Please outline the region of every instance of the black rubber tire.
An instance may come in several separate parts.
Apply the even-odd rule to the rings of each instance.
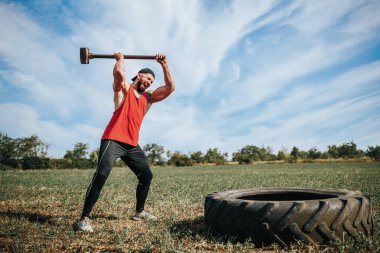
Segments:
[[[369,196],[365,193],[343,189],[339,190],[325,189],[281,188],[253,188],[255,189],[233,190],[208,194],[205,201],[204,216],[206,225],[214,233],[235,237],[240,240],[251,239],[257,247],[277,243],[284,247],[297,240],[307,243],[316,244],[324,244],[342,237],[344,233],[354,237],[360,232],[366,235],[372,235],[374,226],[371,202]]]

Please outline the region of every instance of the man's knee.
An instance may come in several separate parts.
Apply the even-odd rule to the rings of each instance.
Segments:
[[[143,173],[142,173],[137,176],[140,182],[146,185],[149,185],[151,182],[153,178],[153,175],[150,169],[145,170]]]
[[[104,172],[98,172],[95,176],[92,184],[97,188],[102,188],[106,181],[108,177],[108,174]]]
[[[94,177],[94,181],[100,183],[100,184],[104,184],[104,183],[107,179],[111,171],[112,167],[112,163],[108,162],[101,162],[103,163],[99,164],[99,167]]]

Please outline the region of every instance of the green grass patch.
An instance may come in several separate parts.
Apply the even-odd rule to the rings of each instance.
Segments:
[[[247,166],[242,165],[177,167],[161,167],[153,168],[154,176],[146,205],[146,209],[160,218],[156,222],[135,222],[129,219],[134,212],[135,200],[136,176],[127,168],[114,168],[92,213],[95,232],[91,234],[74,233],[72,226],[80,216],[86,190],[95,170],[46,170],[24,171],[0,171],[0,251],[11,252],[91,252],[95,251],[106,252],[200,252],[204,251],[239,252],[287,251],[292,252],[375,252],[380,250],[379,220],[380,194],[380,163],[334,163],[332,164],[259,164]],[[375,233],[372,238],[346,239],[328,246],[316,248],[306,245],[293,244],[291,248],[283,250],[275,246],[264,249],[256,248],[249,242],[241,243],[214,237],[208,233],[203,224],[203,207],[206,194],[223,190],[259,187],[281,187],[328,188],[357,190],[369,193],[373,204],[375,220]]]

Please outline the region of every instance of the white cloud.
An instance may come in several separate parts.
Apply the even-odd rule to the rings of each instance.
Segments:
[[[49,154],[54,157],[61,157],[65,154],[66,150],[72,150],[75,143],[79,142],[88,143],[92,148],[96,148],[99,144],[99,137],[103,130],[90,125],[82,124],[75,124],[70,127],[63,127],[52,120],[44,120],[39,117],[38,112],[34,110],[31,106],[23,104],[8,103],[6,104],[0,104],[0,115],[2,115],[0,122],[0,129],[10,137],[15,138],[23,136],[29,136],[36,133],[42,140],[50,145]]]
[[[218,15],[202,10],[202,1],[189,1],[185,3],[178,1],[147,1],[142,3],[134,2],[109,2],[98,2],[102,11],[95,21],[91,19],[91,24],[86,21],[73,23],[73,40],[77,43],[91,42],[93,50],[104,51],[117,48],[121,50],[128,49],[129,54],[154,54],[161,51],[168,55],[176,79],[180,80],[177,92],[181,95],[195,94],[202,85],[202,81],[211,73],[216,72],[227,50],[242,36],[249,31],[245,26],[270,9],[273,1],[236,2],[225,12],[222,18]],[[95,5],[90,5],[85,11],[94,11]],[[144,9],[144,15],[140,14]],[[100,29],[104,33],[98,33]],[[128,9],[128,14],[124,11]]]
[[[376,129],[380,128],[379,115],[376,111],[380,111],[380,95],[376,91],[380,81],[379,63],[378,61],[351,69],[325,83],[307,83],[289,90],[283,94],[283,97],[268,103],[266,108],[258,111],[251,107],[247,109],[255,112],[252,116],[243,120],[239,119],[231,119],[225,124],[236,129],[236,133],[228,139],[225,149],[232,152],[242,146],[250,144],[261,145],[270,145],[276,150],[280,150],[285,143],[288,148],[295,146],[306,149],[316,146],[321,149],[325,149],[328,145],[339,144],[352,140],[356,141],[360,148],[366,149],[368,145],[379,145],[380,137]],[[222,122],[225,117],[222,112],[212,121]],[[238,133],[238,129],[249,129],[248,133],[242,134]],[[238,121],[237,125],[232,121]]]
[[[376,34],[369,29],[365,29],[366,33],[353,34],[344,32],[349,28],[345,25],[343,29],[332,29],[328,26],[340,22],[342,15],[350,15],[352,21],[348,24],[354,24],[353,18],[362,23],[364,12],[359,9],[362,15],[356,15],[355,8],[359,5],[346,2],[340,11],[329,11],[325,15],[328,22],[321,21],[316,29],[313,21],[308,22],[301,24],[311,29],[301,29],[297,33],[289,35],[284,34],[279,44],[270,46],[262,50],[262,43],[267,44],[267,37],[273,34],[264,35],[263,42],[260,34],[257,39],[259,41],[246,40],[245,44],[250,52],[255,52],[254,59],[248,59],[240,63],[248,70],[250,74],[247,78],[240,81],[239,89],[235,89],[235,93],[230,100],[226,101],[227,108],[223,108],[223,113],[228,114],[255,106],[283,92],[283,90],[294,85],[298,78],[304,77],[327,69],[351,60],[357,55],[363,52],[367,47],[362,44],[372,40]],[[273,14],[276,18],[271,19],[272,12],[266,20],[276,21],[275,25],[279,27],[286,26],[296,26],[300,21],[291,21],[294,20],[304,20],[310,12],[321,13],[330,2],[322,2],[319,6],[319,2],[305,3],[295,12],[299,15],[292,14],[290,19],[285,16],[280,19],[277,12]],[[332,30],[345,35],[338,40],[329,38]],[[371,25],[365,23],[367,26],[380,28],[380,23],[375,18]],[[318,33],[324,30],[329,31],[323,34]],[[239,97],[239,103],[233,103]],[[276,28],[273,32],[282,31]],[[284,16],[287,12],[281,12]]]
[[[376,87],[370,88],[380,81],[380,72],[378,71],[380,67],[380,61],[368,64],[351,69],[332,79],[324,83],[305,83],[300,87],[296,87],[282,94],[284,98],[274,103],[254,119],[255,122],[267,121],[275,119],[285,113],[303,112],[307,111],[308,112],[326,107],[333,112],[335,112],[333,108],[328,107],[328,105],[333,106],[335,103],[348,98],[357,96],[362,89],[366,87],[375,91]]]
[[[98,1],[55,2],[64,9],[53,21],[56,27],[64,26],[65,32],[53,30],[34,15],[34,11],[15,3],[0,3],[0,30],[3,36],[0,42],[0,74],[2,78],[1,91],[13,92],[14,102],[0,104],[1,115],[9,114],[0,120],[0,129],[15,137],[36,133],[52,145],[51,153],[61,155],[79,141],[90,143],[92,148],[97,148],[100,136],[112,114],[112,60],[92,60],[88,66],[79,64],[79,48],[85,46],[95,53],[110,53],[122,51],[128,54],[145,54],[166,53],[177,85],[176,91],[164,102],[154,105],[144,121],[141,133],[141,143],[157,142],[170,149],[185,152],[217,147],[231,153],[246,144],[271,145],[275,148],[298,146],[307,148],[356,139],[365,144],[380,140],[375,127],[379,125],[378,116],[369,109],[378,106],[379,99],[374,87],[379,85],[378,62],[360,65],[352,60],[371,49],[379,40],[380,20],[375,12],[380,4],[376,1],[295,1],[289,2],[267,1],[232,1],[211,3],[199,0],[183,1],[170,0],[150,1]],[[157,78],[156,87],[164,82],[160,67],[155,61],[126,61],[126,74],[129,79],[143,66],[154,68]],[[366,112],[362,117],[350,117],[350,111],[359,113]],[[319,132],[320,122],[328,130]],[[329,74],[320,79],[326,69]],[[361,123],[352,124],[355,120]]]
[[[54,76],[65,67],[64,62],[59,58],[57,54],[52,54],[52,50],[58,41],[56,36],[46,32],[37,24],[33,21],[33,17],[27,13],[25,9],[19,5],[10,3],[0,3],[0,31],[7,36],[2,36],[2,40],[0,44],[0,54],[4,62],[10,67],[20,69],[24,72],[29,73],[37,73],[46,76]]]
[[[320,32],[324,32],[329,28],[333,27],[337,25],[341,22],[341,18],[348,14],[352,11],[361,6],[365,2],[352,0],[339,1],[319,0],[321,1],[305,2],[303,1],[299,6],[298,12],[290,16],[283,24],[289,25],[299,30],[303,33],[308,34],[319,34]]]
[[[344,33],[355,35],[360,34],[366,35],[367,34],[372,34],[378,38],[379,35],[377,31],[380,25],[380,16],[376,14],[380,8],[380,1],[369,1],[361,2],[361,6],[354,12],[349,16],[346,25],[344,25]]]
[[[284,146],[289,149],[294,146],[306,150],[315,147],[321,150],[326,150],[327,146],[333,144],[339,145],[352,140],[358,145],[358,147],[365,150],[370,145],[378,145],[380,139],[377,129],[380,128],[380,121],[378,116],[368,116],[363,118],[363,112],[371,108],[376,108],[380,109],[380,101],[378,97],[371,97],[344,101],[331,106],[311,111],[301,112],[297,112],[295,117],[291,117],[276,121],[276,126],[268,126],[264,124],[252,124],[249,133],[239,136],[235,136],[228,138],[227,145],[223,145],[222,149],[231,153],[239,149],[245,145],[270,146],[277,152]]]
[[[167,101],[167,103],[162,103],[154,104],[146,116],[141,131],[141,144],[152,143],[158,143],[173,151],[176,150],[187,153],[188,151],[201,150],[205,150],[212,145],[217,145],[218,137],[215,131],[214,122],[209,122],[199,121],[199,115],[203,112],[198,107],[192,104],[185,104],[174,101]]]

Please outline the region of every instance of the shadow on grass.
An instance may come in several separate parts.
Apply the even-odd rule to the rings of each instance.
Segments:
[[[170,228],[170,233],[179,239],[187,237],[198,238],[208,239],[209,237],[209,233],[207,228],[204,223],[204,219],[203,217],[199,217],[195,219],[184,220],[173,224]]]
[[[113,220],[117,220],[120,218],[114,215],[100,214],[95,214],[91,216],[93,220],[94,219],[98,219]]]
[[[3,211],[1,212],[0,213],[0,217],[6,217],[18,219],[25,219],[31,222],[40,223],[46,224],[45,223],[52,225],[55,225],[55,223],[52,218],[51,216],[44,215],[39,213],[29,212],[23,212],[7,211]]]
[[[211,243],[216,243],[225,244],[230,243],[235,244],[239,243],[252,242],[248,239],[238,239],[237,237],[228,235],[224,235],[212,232],[205,224],[203,216],[193,219],[185,220],[178,222],[174,224],[170,227],[170,233],[174,236],[180,239],[188,238],[205,240]]]
[[[198,218],[190,220],[185,220],[178,222],[174,224],[170,227],[170,232],[177,237],[180,238],[188,237],[189,236],[194,237],[205,236],[207,228],[205,226],[203,217],[198,217]]]

